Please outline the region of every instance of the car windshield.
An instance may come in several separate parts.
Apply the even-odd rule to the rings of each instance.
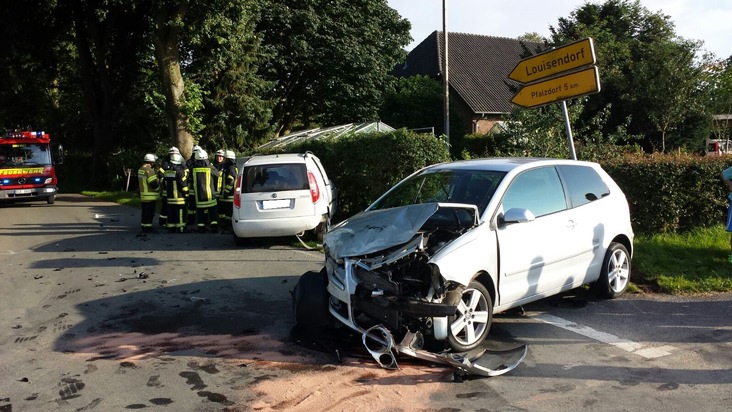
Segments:
[[[484,212],[498,185],[505,175],[505,172],[478,170],[440,170],[436,171],[426,171],[404,180],[371,205],[368,210],[386,209],[414,204],[439,202],[472,204],[478,207],[480,214]]]
[[[7,168],[25,166],[42,166],[51,165],[51,157],[48,144],[39,144],[31,143],[27,144],[15,143],[13,144],[4,144],[0,145],[0,168]]]

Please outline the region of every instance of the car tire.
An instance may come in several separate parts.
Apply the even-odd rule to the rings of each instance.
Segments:
[[[50,195],[47,199],[47,204],[51,205],[55,203],[55,195],[51,196]]]
[[[466,352],[475,348],[481,344],[485,339],[489,332],[492,320],[492,314],[493,306],[491,296],[483,284],[475,280],[468,285],[463,293],[456,314],[448,318],[448,334],[447,338],[450,348],[455,352]]]
[[[603,297],[611,299],[621,296],[625,291],[629,283],[631,271],[631,263],[630,256],[625,246],[620,243],[612,242],[608,248],[604,258],[600,276],[594,285],[597,293]]]
[[[327,275],[324,267],[320,272],[312,271],[305,272],[299,279],[292,292],[294,317],[298,326],[302,327],[310,333],[316,333],[323,330],[332,323],[332,318],[329,311],[329,295],[327,291]]]

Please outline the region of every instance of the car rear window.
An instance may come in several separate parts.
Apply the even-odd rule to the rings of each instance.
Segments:
[[[303,162],[297,164],[273,164],[250,166],[245,166],[243,172],[243,183],[242,192],[247,193],[298,190],[309,190],[306,166]]]
[[[572,207],[577,207],[607,196],[610,192],[609,188],[598,174],[593,168],[585,166],[572,166],[566,165],[564,166],[557,166],[560,172],[567,185]]]

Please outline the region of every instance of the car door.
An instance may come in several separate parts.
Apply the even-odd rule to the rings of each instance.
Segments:
[[[565,191],[556,169],[552,166],[546,166],[525,171],[516,177],[509,186],[503,196],[496,223],[496,234],[498,241],[500,273],[498,286],[500,306],[513,302],[526,302],[555,293],[576,275],[571,269],[570,265],[574,250],[572,239],[574,223],[569,214]],[[512,209],[528,210],[535,219],[522,222],[502,222],[502,215]]]
[[[592,167],[583,165],[559,165],[557,169],[561,177],[568,195],[570,209],[569,214],[575,225],[572,233],[573,237],[572,241],[576,248],[573,264],[577,266],[577,271],[582,277],[576,284],[588,283],[596,280],[599,275],[606,248],[609,244],[607,231],[613,230],[605,226],[610,221],[605,217],[614,215],[613,203],[606,199],[610,194],[610,189],[597,172]]]

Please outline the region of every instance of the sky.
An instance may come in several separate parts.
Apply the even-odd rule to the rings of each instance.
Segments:
[[[568,17],[572,11],[586,3],[600,3],[604,1],[588,0],[446,0],[448,32],[456,32],[514,38],[527,33],[535,32],[544,37],[550,37],[549,26],[556,26],[559,17]],[[705,41],[702,48],[713,53],[720,58],[732,57],[732,0],[641,0],[641,4],[652,12],[661,12],[670,17],[675,26],[676,34],[686,39]],[[387,0],[388,4],[412,24],[411,36],[414,40],[406,49],[411,50],[435,30],[442,31],[443,25],[443,0]]]

